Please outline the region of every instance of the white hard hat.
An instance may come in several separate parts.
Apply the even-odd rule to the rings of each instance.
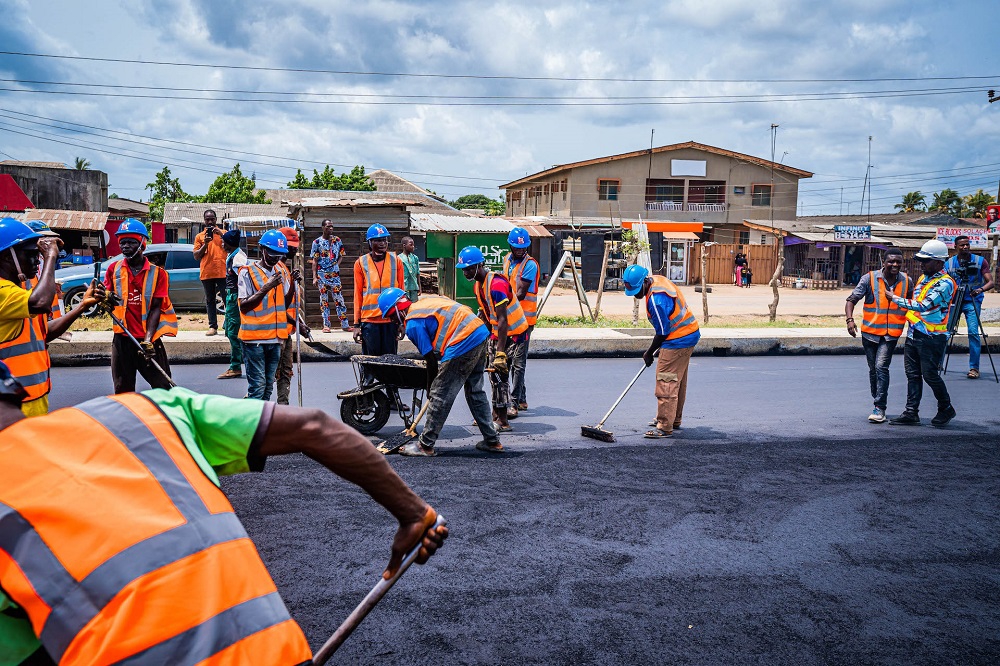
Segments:
[[[939,240],[930,240],[925,242],[919,251],[914,255],[918,259],[930,259],[946,261],[948,258],[948,249],[945,243]]]

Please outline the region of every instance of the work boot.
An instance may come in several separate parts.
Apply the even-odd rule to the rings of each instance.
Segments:
[[[949,404],[946,408],[937,410],[939,411],[931,420],[931,425],[938,427],[942,427],[952,420],[957,414],[953,406]]]
[[[218,332],[216,328],[210,328],[206,331],[205,335],[208,336],[215,336],[219,333]]]
[[[217,379],[225,379],[242,378],[242,371],[230,368],[224,372],[217,376]]]
[[[498,453],[502,453],[504,449],[502,445],[499,441],[491,442],[481,441],[476,444],[476,449],[487,452]]]
[[[920,425],[920,418],[916,412],[909,411],[905,411],[900,415],[889,420],[890,425]]]
[[[868,421],[872,423],[884,423],[887,419],[885,413],[885,409],[875,407],[872,412],[868,417]]]

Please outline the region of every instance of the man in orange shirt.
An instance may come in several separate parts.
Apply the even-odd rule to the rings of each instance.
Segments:
[[[208,208],[203,215],[205,229],[195,237],[193,252],[194,258],[200,261],[200,278],[205,292],[209,329],[205,335],[214,336],[218,333],[217,294],[221,295],[222,302],[226,302],[226,267],[227,253],[224,247],[221,230],[217,229],[217,217],[214,210]]]

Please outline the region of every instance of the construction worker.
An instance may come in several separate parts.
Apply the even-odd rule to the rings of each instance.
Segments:
[[[248,383],[248,398],[269,400],[279,364],[282,344],[289,336],[290,324],[296,320],[287,311],[293,300],[293,290],[299,277],[299,270],[288,271],[280,262],[281,257],[288,253],[288,240],[282,232],[275,228],[262,233],[258,244],[262,258],[241,268],[238,275],[238,293],[241,322],[239,336],[242,343]]]
[[[889,368],[894,350],[905,327],[906,312],[887,298],[879,283],[884,281],[887,290],[900,297],[910,299],[913,295],[913,282],[901,269],[904,255],[899,248],[890,248],[885,251],[882,269],[864,274],[846,301],[845,312],[847,331],[853,337],[857,337],[858,328],[853,316],[856,304],[864,299],[861,330],[862,342],[868,362],[871,394],[874,400],[874,409],[867,419],[872,423],[883,423],[887,421],[886,413],[888,389],[890,381]]]
[[[515,295],[524,312],[529,327],[522,341],[511,346],[508,356],[511,374],[512,393],[511,398],[512,404],[508,411],[508,418],[516,418],[519,410],[526,410],[528,406],[526,396],[525,375],[530,337],[536,323],[538,286],[540,272],[538,263],[529,253],[531,242],[527,229],[516,227],[508,233],[508,244],[511,250],[504,258],[502,272],[512,287]]]
[[[659,349],[656,373],[655,394],[658,404],[656,418],[649,423],[653,428],[645,433],[645,438],[658,439],[673,437],[674,430],[681,428],[687,385],[689,363],[695,346],[700,338],[700,330],[696,319],[690,311],[680,290],[668,278],[658,275],[650,275],[649,270],[639,265],[634,264],[627,267],[623,273],[626,295],[645,300],[647,317],[654,327],[654,336],[650,346],[642,356],[647,367],[652,365],[655,355]]]
[[[947,326],[951,302],[957,288],[954,279],[943,270],[948,257],[948,247],[940,240],[930,240],[914,256],[920,261],[923,273],[915,285],[913,299],[903,298],[887,291],[885,283],[880,283],[883,292],[895,305],[906,310],[906,318],[909,324],[904,353],[904,366],[907,378],[907,398],[905,412],[889,421],[894,425],[920,425],[919,410],[923,381],[930,386],[938,403],[936,415],[930,420],[933,426],[944,426],[957,415],[939,369],[946,348],[948,336]]]
[[[134,392],[137,372],[154,388],[171,388],[169,361],[162,340],[163,336],[176,336],[178,328],[177,319],[169,298],[169,277],[165,270],[149,262],[143,253],[149,237],[145,225],[134,218],[127,218],[115,233],[125,259],[110,263],[106,272],[104,283],[108,291],[114,295],[113,314],[120,321],[125,324],[138,346],[116,322],[113,327],[111,366],[115,394]],[[157,364],[162,372],[154,366],[151,360]]]
[[[292,620],[266,568],[219,485],[218,476],[262,470],[267,457],[301,452],[363,489],[399,521],[384,578],[393,576],[409,548],[422,544],[417,561],[423,563],[442,546],[448,530],[431,528],[437,514],[394,473],[384,458],[363,436],[323,412],[197,393],[181,388],[99,398],[37,418],[25,419],[19,407],[27,393],[0,362],[0,560],[0,664],[241,664],[294,665],[311,663],[311,650],[299,626]]]
[[[426,295],[414,304],[403,290],[390,287],[379,296],[379,307],[383,317],[396,320],[427,362],[428,384],[428,402],[425,425],[418,440],[412,441],[401,448],[400,454],[410,456],[436,456],[434,447],[459,391],[464,389],[466,400],[484,439],[476,445],[477,449],[490,452],[499,452],[503,450],[491,417],[490,403],[483,386],[489,329],[468,307],[442,296]]]
[[[277,395],[277,403],[285,405],[289,405],[291,379],[294,375],[295,329],[296,321],[299,327],[300,336],[309,336],[310,330],[298,317],[299,307],[302,296],[302,289],[295,281],[295,297],[288,302],[288,336],[282,343],[280,358],[276,375]],[[293,227],[282,227],[279,231],[285,236],[288,243],[288,253],[280,258],[280,264],[288,273],[293,268],[299,247],[299,234]]]
[[[45,415],[48,411],[48,395],[51,388],[50,369],[51,363],[46,344],[63,334],[75,320],[105,297],[104,287],[92,281],[79,305],[64,315],[53,319],[53,302],[57,287],[54,276],[61,242],[55,235],[44,234],[13,218],[0,219],[0,359],[7,363],[11,371],[27,390],[27,398],[22,406],[26,416]]]
[[[970,238],[964,235],[955,236],[954,243],[957,253],[946,262],[945,269],[960,287],[965,287],[962,302],[953,306],[961,309],[961,314],[965,316],[969,343],[969,369],[967,375],[968,379],[976,379],[980,377],[979,365],[981,352],[980,325],[980,314],[985,292],[992,288],[994,284],[992,272],[989,262],[983,256],[972,254]]]
[[[529,327],[524,312],[515,296],[507,279],[502,275],[487,269],[482,251],[477,246],[468,246],[460,251],[456,265],[468,280],[474,282],[473,287],[479,306],[479,315],[490,328],[492,345],[494,350],[491,373],[494,415],[498,432],[508,432],[512,430],[508,420],[508,410],[511,405],[510,400],[508,355],[510,348],[524,341]]]
[[[216,378],[221,379],[242,378],[242,344],[239,338],[240,323],[241,319],[238,302],[238,272],[241,267],[246,266],[249,262],[247,255],[240,247],[241,239],[241,232],[237,227],[222,234],[222,238],[226,255],[226,304],[224,324],[224,331],[230,343],[230,367]]]

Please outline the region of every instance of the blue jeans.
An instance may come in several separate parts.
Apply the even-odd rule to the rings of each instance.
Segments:
[[[887,396],[890,379],[889,367],[892,359],[892,355],[897,345],[898,339],[887,341],[883,338],[877,343],[864,338],[862,340],[868,363],[870,380],[871,393],[874,400],[874,406],[885,411],[887,405]]]
[[[979,310],[977,304],[972,301],[964,301],[961,307],[961,312],[965,316],[966,320],[969,344],[969,369],[979,369],[981,349],[981,341],[979,333]]]
[[[272,389],[280,359],[282,344],[272,344],[250,343],[243,341],[243,355],[248,383],[248,398],[267,400],[271,397]]]

